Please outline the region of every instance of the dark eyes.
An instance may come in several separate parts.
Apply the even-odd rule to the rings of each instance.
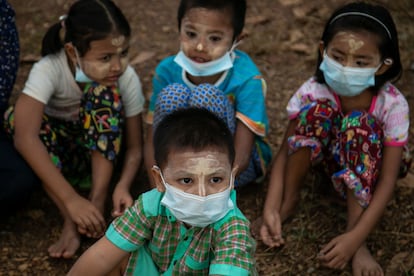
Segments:
[[[365,67],[369,65],[369,63],[362,61],[356,61],[356,65],[358,65],[360,67]]]
[[[211,179],[211,183],[220,183],[222,180],[222,178],[218,177],[214,177],[212,178]]]
[[[337,55],[332,55],[332,57],[335,61],[340,62],[344,61],[345,60],[341,57]]]
[[[107,55],[101,58],[101,60],[105,62],[109,62],[111,58],[111,56],[109,55]]]
[[[353,62],[355,63],[350,67],[366,67],[370,65],[370,63],[366,61],[362,60],[357,60]],[[342,63],[346,61],[342,56],[336,55],[332,55],[332,59],[338,62],[338,63]]]
[[[187,31],[186,34],[189,38],[195,38],[196,37],[196,33],[195,32]]]
[[[211,42],[216,43],[221,41],[222,39],[222,37],[221,36],[213,35],[208,38]],[[192,31],[186,31],[185,33],[188,38],[193,39],[197,37],[197,33]]]
[[[109,62],[114,55],[106,55],[102,57],[99,59],[104,62]],[[126,57],[127,56],[129,52],[129,48],[128,48],[124,50],[120,53],[121,58],[122,57]]]
[[[184,185],[187,185],[193,183],[193,179],[191,178],[183,178],[179,179],[179,182]],[[210,179],[210,183],[214,184],[218,184],[222,182],[223,180],[223,178],[221,177],[213,177]]]
[[[222,40],[222,38],[217,36],[214,36],[210,37],[210,40],[213,42],[218,42]]]
[[[121,57],[123,57],[127,56],[129,52],[129,48],[126,49],[121,52]]]

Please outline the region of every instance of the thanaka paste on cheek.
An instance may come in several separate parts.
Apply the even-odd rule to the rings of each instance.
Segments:
[[[92,62],[84,62],[83,65],[83,69],[85,72],[86,73],[95,79],[102,79],[106,77],[107,76],[110,69],[110,63],[104,64],[99,64],[99,66],[95,64]]]

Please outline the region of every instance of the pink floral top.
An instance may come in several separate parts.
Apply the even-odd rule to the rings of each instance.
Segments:
[[[395,86],[390,83],[386,83],[379,91],[377,95],[373,97],[369,111],[373,116],[377,118],[382,125],[384,133],[384,146],[404,146],[408,142],[409,120],[409,106],[404,96]],[[301,86],[290,99],[287,106],[287,110],[289,119],[293,119],[297,117],[302,107],[317,99],[326,98],[324,99],[329,99],[336,104],[339,110],[341,109],[341,103],[339,97],[335,94],[324,84],[317,83],[314,77],[312,77]]]

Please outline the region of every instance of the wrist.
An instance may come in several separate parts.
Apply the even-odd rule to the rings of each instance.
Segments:
[[[120,191],[129,191],[130,186],[127,182],[123,182],[119,181],[115,186],[115,190]]]

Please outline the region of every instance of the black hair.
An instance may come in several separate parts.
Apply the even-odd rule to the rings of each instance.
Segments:
[[[92,41],[104,39],[112,33],[117,33],[126,37],[130,37],[131,31],[129,23],[120,9],[110,0],[78,0],[70,8],[68,14],[61,19],[61,21],[51,26],[43,38],[41,52],[42,56],[59,52],[66,43],[70,42],[75,46],[81,57],[90,49],[90,44]],[[62,42],[59,32],[62,28],[64,24],[64,38]]]
[[[176,110],[164,117],[156,127],[153,138],[154,154],[156,163],[161,169],[165,166],[170,152],[172,151],[189,149],[195,152],[198,152],[207,149],[217,149],[228,154],[230,164],[233,164],[235,156],[233,137],[225,122],[216,115],[204,108],[191,107]]]
[[[178,27],[180,31],[181,27],[181,23],[183,18],[188,11],[193,8],[204,8],[212,10],[224,10],[228,9],[232,15],[232,20],[233,28],[234,32],[233,39],[234,40],[240,35],[244,27],[246,10],[246,0],[181,0],[178,10],[177,18],[178,22]]]
[[[379,40],[378,48],[381,55],[381,59],[391,58],[393,62],[386,72],[375,77],[375,85],[373,88],[376,92],[388,81],[397,81],[400,77],[402,73],[402,67],[399,50],[398,40],[398,36],[395,24],[391,15],[387,9],[379,5],[374,5],[362,2],[354,2],[340,8],[334,12],[326,24],[321,39],[326,47],[337,33],[341,31],[366,31],[377,36]],[[315,74],[316,80],[320,83],[325,83],[323,73],[319,68],[323,58],[319,51],[317,66]]]

